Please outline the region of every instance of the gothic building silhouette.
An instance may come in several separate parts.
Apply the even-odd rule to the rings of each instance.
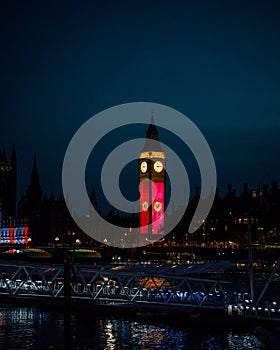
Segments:
[[[194,242],[208,246],[215,242],[233,242],[237,244],[246,246],[247,240],[248,223],[250,220],[253,243],[270,244],[277,242],[280,244],[280,224],[279,220],[280,206],[280,190],[276,181],[272,181],[270,185],[262,185],[257,188],[250,188],[248,183],[244,183],[240,195],[238,195],[232,185],[228,185],[226,194],[222,197],[217,190],[213,206],[206,220],[202,224],[197,222],[198,230],[190,235],[188,228],[200,196],[199,188],[196,189],[195,194],[189,203],[185,214],[180,222],[165,238],[165,242],[174,241],[178,244],[186,245]],[[32,244],[68,244],[73,245],[77,241],[84,245],[90,245],[98,243],[83,232],[73,221],[67,209],[64,198],[60,195],[57,199],[53,194],[48,196],[43,191],[40,180],[36,157],[34,157],[29,186],[18,202],[18,207],[16,206],[17,158],[15,149],[13,148],[9,159],[4,151],[0,151],[0,191],[1,215],[0,219],[1,243],[27,244],[32,238]],[[91,200],[98,212],[111,222],[130,228],[134,231],[139,227],[139,215],[134,214],[125,216],[121,215],[113,208],[106,214],[98,201],[98,194],[93,190]],[[98,231],[98,227],[92,226],[92,232]],[[164,216],[168,226],[168,216]],[[176,208],[172,214],[176,216]]]
[[[0,221],[4,220],[8,220],[10,217],[15,218],[16,214],[17,180],[17,160],[15,148],[13,146],[10,159],[7,156],[5,149],[2,151],[0,151],[0,214]]]

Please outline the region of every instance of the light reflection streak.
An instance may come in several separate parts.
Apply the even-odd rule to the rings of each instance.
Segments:
[[[72,327],[73,343],[76,348],[91,350],[95,349],[110,350],[140,350],[153,349],[168,350],[172,349],[177,350],[192,350],[197,346],[203,350],[247,350],[251,349],[262,350],[265,348],[261,343],[253,334],[242,332],[208,329],[198,327],[194,328],[190,328],[174,322],[174,324],[162,324],[154,323],[149,320],[133,320],[110,317],[98,317],[86,320],[82,317],[74,317],[71,319]],[[6,348],[26,350],[46,348],[63,349],[63,318],[61,318],[61,313],[51,312],[43,312],[35,308],[11,307],[1,306],[0,310],[2,314],[2,327],[0,324],[0,348]]]
[[[116,340],[113,333],[113,325],[109,320],[108,323],[105,325],[104,330],[106,337],[107,337],[106,342],[106,346],[105,350],[115,350],[116,348]]]

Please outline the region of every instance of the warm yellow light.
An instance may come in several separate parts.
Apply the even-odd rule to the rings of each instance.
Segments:
[[[139,159],[140,157],[140,159],[144,158],[149,159],[149,158],[153,159],[155,158],[164,159],[166,158],[164,152],[158,152],[152,151],[150,152],[144,152],[140,153]]]

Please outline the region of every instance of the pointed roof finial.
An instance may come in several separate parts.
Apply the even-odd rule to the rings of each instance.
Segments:
[[[154,125],[155,124],[154,121],[154,112],[152,109],[151,115],[151,119],[150,124]]]
[[[34,178],[38,179],[38,183],[39,181],[39,176],[37,164],[36,154],[34,154],[33,164],[31,176],[34,180]]]
[[[159,133],[156,127],[154,120],[154,114],[152,110],[151,116],[151,120],[148,128],[146,132],[146,141],[143,150],[143,152],[152,151],[159,152],[163,152],[159,142]]]
[[[151,114],[151,119],[150,124],[147,130],[146,134],[146,138],[148,139],[152,139],[158,141],[159,141],[159,139],[158,137],[159,133],[155,125],[154,119],[154,115],[153,110]]]
[[[36,154],[34,154],[33,163],[33,169],[38,167],[37,166]]]

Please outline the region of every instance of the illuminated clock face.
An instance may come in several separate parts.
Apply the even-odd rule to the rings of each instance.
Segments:
[[[154,164],[154,170],[159,173],[160,172],[163,170],[163,165],[160,161],[156,161]]]
[[[148,204],[145,200],[145,202],[143,202],[142,207],[143,207],[143,211],[147,211],[148,209]]]
[[[140,168],[141,166],[141,172],[144,173],[147,171],[147,163],[148,162],[144,161],[142,162]]]
[[[154,208],[156,211],[160,211],[162,207],[161,203],[159,202],[155,202],[154,204]]]

